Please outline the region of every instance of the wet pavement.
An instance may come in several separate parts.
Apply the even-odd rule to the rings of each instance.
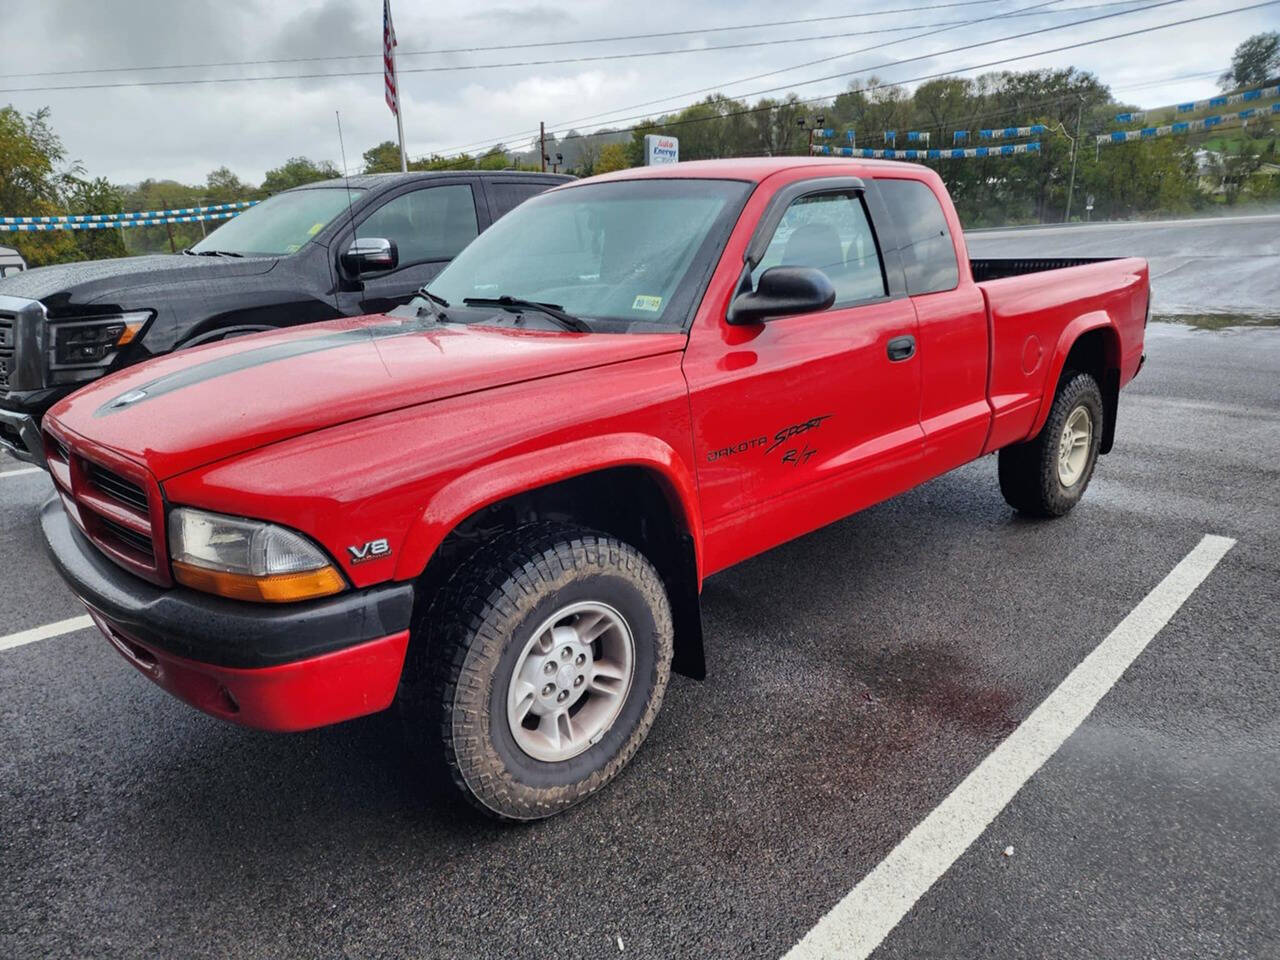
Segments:
[[[1154,312],[1165,314],[1229,313],[1280,317],[1280,270],[1275,269],[1280,253],[1280,213],[1156,222],[1086,224],[979,231],[966,234],[971,255],[978,258],[1055,256],[1080,257],[1144,256],[1150,261]]]
[[[0,957],[780,957],[1032,711],[1207,532],[1239,541],[1088,718],[883,942],[877,957],[1274,957],[1280,954],[1280,830],[1280,329],[1152,324],[1146,369],[1122,398],[1115,451],[1103,460],[1081,507],[1059,522],[1020,520],[1001,501],[991,457],[708,580],[704,600],[709,679],[675,679],[650,739],[616,782],[591,801],[549,822],[514,828],[483,822],[439,792],[414,763],[390,714],[290,737],[241,730],[188,710],[135,673],[90,629],[0,652]],[[42,474],[0,476],[1,635],[81,614],[43,555],[33,520],[52,487]]]

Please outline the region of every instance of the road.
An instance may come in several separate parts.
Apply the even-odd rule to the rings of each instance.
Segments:
[[[1022,521],[1000,499],[991,457],[708,580],[704,599],[710,677],[702,683],[675,678],[652,736],[620,779],[593,800],[551,821],[513,829],[482,822],[438,792],[407,755],[390,714],[290,737],[241,730],[188,710],[130,669],[92,629],[0,650],[0,949],[5,957],[782,957],[937,809],[945,810],[964,779],[1013,736],[1208,533],[1236,541],[1074,731],[961,852],[882,941],[876,957],[1274,957],[1280,954],[1280,830],[1280,429],[1280,329],[1208,330],[1153,323],[1147,367],[1123,397],[1117,439],[1079,509],[1059,522]],[[32,520],[51,487],[41,474],[0,475],[0,556],[5,557],[1,636],[81,615],[42,553]]]
[[[1111,223],[966,232],[971,254],[976,257],[1065,256],[1098,257],[1139,255],[1149,258],[1153,283],[1153,309],[1157,314],[1190,315],[1208,312],[1262,315],[1280,319],[1280,272],[1276,268],[1280,252],[1280,214],[1143,223]]]

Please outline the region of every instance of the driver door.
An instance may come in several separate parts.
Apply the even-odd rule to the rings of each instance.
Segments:
[[[381,313],[408,302],[417,290],[431,281],[457,253],[478,235],[481,223],[471,183],[445,183],[405,191],[387,200],[357,224],[353,235],[349,234],[336,246],[337,268],[343,276],[343,293],[339,295],[343,312],[349,315]],[[399,264],[392,270],[357,278],[346,276],[338,255],[349,247],[354,237],[388,239],[396,244]]]
[[[773,266],[804,266],[824,271],[837,291],[836,304],[824,311],[775,318],[748,326],[729,325],[721,315],[693,332],[683,365],[690,390],[699,485],[706,528],[708,573],[826,524],[914,484],[924,451],[920,416],[920,360],[888,345],[916,335],[916,316],[895,257],[886,264],[862,188],[825,187],[819,179],[786,190],[786,208],[749,279],[753,289],[763,271]]]

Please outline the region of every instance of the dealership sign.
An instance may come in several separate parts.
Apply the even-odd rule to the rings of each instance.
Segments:
[[[660,165],[677,163],[679,159],[679,148],[678,139],[674,137],[658,135],[645,135],[645,165]]]

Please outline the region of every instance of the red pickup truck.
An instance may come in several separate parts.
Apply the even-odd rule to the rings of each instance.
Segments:
[[[272,730],[308,729],[399,705],[410,735],[478,808],[501,819],[538,819],[573,805],[611,780],[639,747],[658,713],[670,671],[703,676],[699,591],[706,576],[997,450],[1001,493],[1021,513],[1057,517],[1075,506],[1114,436],[1118,392],[1141,367],[1149,290],[1144,260],[970,261],[946,189],[932,171],[909,164],[778,158],[690,163],[625,172],[566,185],[528,201],[475,240],[411,304],[384,315],[331,321],[187,350],[112,375],[59,402],[42,423],[56,495],[42,510],[42,529],[58,568],[113,645],[135,667],[175,695],[219,718]]]

